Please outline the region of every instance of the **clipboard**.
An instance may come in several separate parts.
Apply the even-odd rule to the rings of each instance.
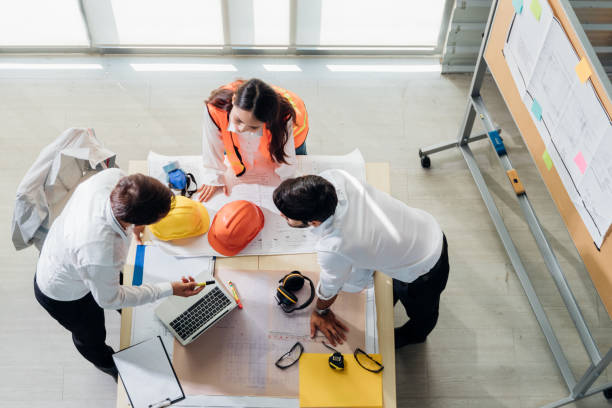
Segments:
[[[166,407],[186,398],[170,360],[169,356],[160,336],[157,336],[129,347],[114,354],[113,359],[117,367],[122,382],[126,391],[130,404],[134,408],[157,408]]]

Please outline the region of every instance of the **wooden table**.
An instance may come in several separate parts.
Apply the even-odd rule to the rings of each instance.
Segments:
[[[396,400],[394,332],[392,281],[389,277],[381,273],[376,272],[374,277],[378,333],[379,351],[382,355],[384,368],[383,374],[383,407],[388,408],[396,408]],[[252,270],[290,270],[299,269],[318,270],[319,267],[316,260],[316,254],[305,254],[247,256],[224,258],[217,258],[215,268],[224,267],[228,268]],[[389,192],[390,188],[389,171],[389,163],[366,163],[366,175],[369,183],[383,191]],[[124,308],[121,316],[120,349],[130,346],[132,320],[132,308]],[[131,285],[136,251],[136,241],[132,240],[124,270],[124,284]],[[122,383],[118,383],[117,408],[129,408],[129,402]],[[147,174],[147,168],[146,161],[130,161],[129,168],[129,173],[139,173]]]

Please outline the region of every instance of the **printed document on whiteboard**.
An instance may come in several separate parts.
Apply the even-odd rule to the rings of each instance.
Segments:
[[[612,155],[612,126],[608,115],[590,80],[581,83],[574,69],[580,60],[561,24],[553,15],[549,5],[545,0],[539,0],[542,6],[542,13],[539,22],[529,10],[530,0],[526,0],[522,13],[514,16],[503,52],[518,91],[540,134],[557,172],[567,192],[596,246],[600,248],[612,222],[612,210],[609,204],[612,199],[612,164],[609,159]],[[533,108],[537,104],[541,112]]]

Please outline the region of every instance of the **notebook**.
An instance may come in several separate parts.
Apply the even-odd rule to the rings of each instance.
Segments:
[[[336,371],[330,368],[328,362],[329,354],[304,353],[299,360],[299,402],[301,407],[333,408],[337,407],[350,408],[382,408],[382,373],[372,373],[359,366],[352,354],[343,354],[345,367],[343,371]],[[382,362],[380,354],[374,354],[373,357]]]
[[[184,393],[172,366],[166,350],[160,336],[158,336],[129,347],[114,354],[113,357],[132,408],[150,408],[167,406],[185,398]]]

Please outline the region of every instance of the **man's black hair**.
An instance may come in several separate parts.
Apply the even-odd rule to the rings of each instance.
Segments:
[[[151,225],[167,215],[170,210],[174,200],[174,196],[171,190],[156,179],[140,174],[134,174],[118,180],[119,181],[111,193],[110,200],[112,209],[115,216],[119,221],[125,222],[136,225]]]
[[[318,221],[322,222],[334,214],[338,201],[336,191],[333,185],[329,181],[319,176],[311,175],[301,177],[288,179],[282,182],[275,190],[273,194],[273,200],[276,206],[282,214],[289,218],[307,223],[313,221]]]

